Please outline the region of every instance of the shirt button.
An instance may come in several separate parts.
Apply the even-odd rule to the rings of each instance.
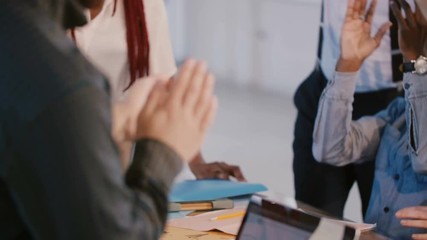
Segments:
[[[398,180],[400,179],[400,175],[399,174],[395,174],[393,178],[397,181]]]
[[[410,88],[410,84],[409,83],[405,83],[404,85],[404,89],[407,90]]]
[[[390,207],[386,207],[383,209],[385,213],[388,213],[390,209],[388,208]]]

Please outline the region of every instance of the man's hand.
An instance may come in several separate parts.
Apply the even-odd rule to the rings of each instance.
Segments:
[[[170,84],[157,84],[153,90],[145,106],[138,119],[138,132],[136,138],[150,138],[158,140],[164,143],[176,151],[184,160],[189,161],[194,157],[200,148],[206,133],[212,122],[217,108],[217,100],[213,94],[214,76],[208,72],[206,63],[192,60],[188,60],[180,70]]]
[[[197,179],[209,179],[207,178],[224,179],[229,180],[231,176],[235,178],[239,181],[246,181],[246,180],[239,166],[231,165],[224,162],[220,162],[206,163],[201,155],[202,154],[198,154],[191,162],[190,160],[189,166],[191,170]]]
[[[422,228],[427,229],[427,206],[417,206],[413,207],[410,207],[399,210],[396,214],[396,218],[402,219],[401,224],[406,227],[415,228]],[[412,237],[414,239],[427,239],[427,234],[413,234]]]
[[[404,58],[409,61],[410,60],[415,60],[418,56],[426,54],[425,49],[427,37],[427,22],[420,10],[417,3],[416,6],[415,12],[413,12],[409,4],[404,0],[392,0],[390,3],[391,9],[394,15],[397,20],[399,27],[399,46]],[[405,13],[405,18],[402,13],[401,7]]]
[[[384,23],[377,32],[374,37],[371,37],[371,31],[373,18],[377,3],[377,0],[372,1],[366,13],[367,0],[348,0],[348,5],[345,18],[345,21],[342,28],[341,37],[341,55],[337,65],[337,71],[342,72],[354,72],[359,70],[364,60],[376,50],[379,46],[383,37],[390,27],[391,23]]]

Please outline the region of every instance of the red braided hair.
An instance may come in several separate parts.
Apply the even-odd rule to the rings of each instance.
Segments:
[[[149,72],[149,43],[147,25],[143,0],[121,0],[124,2],[124,6],[126,25],[128,57],[130,76],[130,82],[124,91],[128,89],[136,80],[138,78],[148,76]],[[75,29],[71,28],[71,36],[74,41],[76,41]],[[112,16],[115,14],[117,6],[117,0],[114,0],[114,6]]]
[[[147,25],[143,0],[121,0],[124,2],[124,6],[126,25],[127,35],[128,57],[130,76],[130,84],[125,90],[129,88],[135,81],[138,78],[146,76],[149,74],[149,43]],[[114,16],[116,10],[117,4],[117,0],[114,0],[114,5],[113,14]]]

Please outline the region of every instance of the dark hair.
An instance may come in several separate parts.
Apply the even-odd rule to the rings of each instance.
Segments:
[[[130,77],[130,84],[123,90],[126,90],[135,82],[137,78],[143,77],[149,75],[149,51],[150,53],[147,25],[143,0],[122,0],[124,4],[127,40],[128,58]],[[76,42],[75,29],[71,29],[71,36]],[[112,16],[115,14],[117,6],[117,0],[114,0],[114,6]]]

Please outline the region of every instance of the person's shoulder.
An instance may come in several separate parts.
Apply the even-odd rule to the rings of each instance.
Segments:
[[[21,116],[25,115],[28,120],[33,119],[49,105],[74,92],[84,87],[93,87],[106,90],[105,78],[84,58],[74,44],[66,35],[64,30],[50,18],[40,12],[40,17],[35,13],[29,10],[16,10],[14,6],[6,9],[11,11],[2,16],[5,11],[0,9],[0,32],[4,33],[0,39],[1,52],[0,57],[0,108],[16,111]],[[12,20],[13,26],[9,25]]]

